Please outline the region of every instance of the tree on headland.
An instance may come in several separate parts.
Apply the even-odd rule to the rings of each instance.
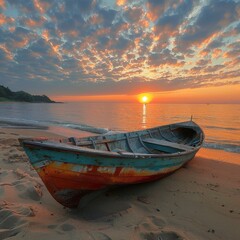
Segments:
[[[22,91],[13,92],[7,87],[0,85],[0,101],[15,101],[20,102],[39,103],[55,103],[55,101],[52,101],[48,96],[44,95],[32,95],[26,92]]]

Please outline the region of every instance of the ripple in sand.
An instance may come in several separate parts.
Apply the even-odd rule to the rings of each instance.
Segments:
[[[8,138],[9,139],[0,139],[0,144],[5,145],[9,148],[9,145],[14,146],[19,146],[18,141],[16,139],[12,139]]]
[[[142,239],[147,240],[186,240],[188,239],[184,238],[177,233],[172,231],[163,231],[159,233],[153,233],[153,232],[141,234]]]
[[[89,230],[79,230],[77,226],[72,222],[71,221],[69,222],[65,222],[58,225],[52,224],[47,227],[53,231],[56,231],[58,234],[63,235],[69,236],[69,235],[73,237],[73,239],[77,239],[98,240],[111,240],[111,238],[103,232],[94,230],[92,229],[88,231]],[[74,236],[78,236],[75,238],[74,237]]]
[[[111,238],[105,234],[104,233],[91,231],[91,232],[86,231],[84,232],[80,232],[79,235],[79,239],[80,239],[97,240],[95,239],[99,240],[111,240]]]
[[[41,188],[41,186],[37,184],[33,185],[31,182],[27,181],[27,182],[22,183],[16,186],[16,187],[21,193],[19,195],[21,198],[35,200],[33,201],[38,201],[42,198],[43,194]]]
[[[66,223],[65,223],[60,226],[61,230],[66,232],[67,231],[72,231],[76,229],[74,225]]]
[[[31,208],[18,207],[10,206],[6,204],[4,206],[0,207],[0,240],[2,240],[6,238],[8,238],[17,234],[22,231],[22,230],[28,226],[28,221],[24,219],[25,216],[29,216],[34,213],[32,212]]]
[[[8,175],[8,171],[6,170],[0,170],[0,177],[3,178],[1,177],[6,177]]]
[[[148,216],[150,217],[147,217],[146,221],[140,224],[139,227],[140,231],[144,232],[147,231],[151,231],[156,230],[163,229],[166,224],[165,220],[161,218],[153,216]]]
[[[91,220],[106,219],[110,220],[115,218],[116,215],[121,214],[131,208],[131,207],[129,204],[122,202],[118,203],[112,204],[111,205],[103,203],[100,206],[99,204],[95,205],[90,208],[87,208],[81,209],[81,215],[87,220]]]
[[[21,162],[28,162],[28,161],[27,157],[23,154],[13,153],[11,153],[8,157],[7,161],[10,163]]]

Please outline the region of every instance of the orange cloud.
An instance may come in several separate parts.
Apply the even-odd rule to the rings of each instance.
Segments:
[[[117,0],[116,4],[119,6],[122,6],[127,4],[127,0]]]
[[[221,57],[219,56],[221,55],[223,51],[220,49],[214,49],[212,53],[212,57],[215,58]]]
[[[40,21],[35,21],[31,19],[29,19],[25,20],[25,24],[29,27],[40,27],[44,24],[42,23],[46,20],[43,18],[41,18]]]
[[[16,42],[18,41],[13,42],[12,45],[14,48],[22,48],[28,44],[29,42],[29,41],[28,37],[23,38],[21,41]]]
[[[158,5],[154,5],[153,3],[153,5],[149,3],[147,3],[148,10],[147,15],[148,18],[152,21],[156,21],[161,15],[165,10],[167,6],[166,6],[167,4],[166,3],[162,3]]]
[[[7,17],[2,14],[0,14],[0,26],[5,24],[14,22],[14,19],[9,17]]]
[[[68,35],[70,35],[70,36],[75,38],[79,35],[79,31],[77,30],[70,30],[72,31],[68,31]]]
[[[239,67],[237,66],[240,66],[240,59],[238,58],[236,58],[230,61],[225,64],[228,68],[233,68],[234,70],[234,67],[237,71],[238,73],[239,71]]]
[[[5,45],[6,44],[0,44],[0,49],[2,49],[2,50],[5,54],[7,59],[9,60],[13,60],[13,54],[9,51]]]
[[[225,52],[223,55],[223,57],[228,58],[234,58],[239,57],[240,51],[240,50],[230,50],[232,51]]]
[[[15,31],[16,27],[14,26],[12,26],[7,29],[12,33]]]
[[[49,40],[49,31],[45,29],[42,33],[42,37],[47,41]]]
[[[207,47],[205,46],[209,45],[209,43],[213,41],[219,34],[220,33],[214,33],[212,34],[208,37],[202,41],[195,44],[198,46],[202,48]]]
[[[50,6],[51,5],[47,2],[43,2],[38,0],[34,0],[34,5],[37,10],[42,14],[44,14]]]
[[[150,22],[146,20],[143,19],[139,21],[139,25],[143,27],[148,28],[150,26]]]
[[[94,14],[96,15],[91,16],[89,20],[91,24],[97,25],[95,24],[101,24],[103,22],[103,18],[101,16]]]
[[[0,14],[0,26],[6,23],[6,17],[2,14]]]
[[[201,51],[200,54],[201,57],[206,57],[209,53],[209,51],[204,49],[204,50]]]
[[[4,9],[6,8],[5,1],[4,0],[0,0],[0,6],[3,10]]]

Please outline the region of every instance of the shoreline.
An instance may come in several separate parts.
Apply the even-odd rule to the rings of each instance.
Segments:
[[[16,119],[0,118],[0,128],[25,129],[36,129],[45,130],[54,134],[57,132],[64,137],[80,137],[91,136],[108,133],[116,131],[117,132],[122,130],[113,130],[110,128],[103,128],[89,125],[82,123],[61,122],[61,121],[52,122],[36,121],[34,120]],[[203,148],[214,150],[219,150],[221,151],[240,154],[240,148],[239,146],[240,142],[236,139],[233,141],[229,141],[223,142],[216,139],[214,141],[206,139],[203,145]],[[236,133],[234,137],[238,134]]]
[[[224,239],[239,240],[240,230],[237,226],[240,220],[239,200],[240,196],[240,169],[239,154],[217,150],[202,148],[197,154],[195,158],[184,167],[167,177],[157,181],[149,183],[122,187],[101,194],[90,202],[82,209],[71,210],[63,207],[52,198],[35,171],[29,163],[17,140],[20,137],[42,137],[56,138],[63,137],[48,130],[37,129],[0,128],[0,240],[8,238],[13,239],[51,239],[56,237],[60,239],[140,239],[161,239],[173,240],[182,239],[186,240],[199,239]],[[90,133],[83,132],[84,135]]]

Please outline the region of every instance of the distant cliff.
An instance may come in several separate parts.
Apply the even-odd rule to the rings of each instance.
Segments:
[[[55,103],[55,101],[53,101],[48,97],[45,95],[32,95],[28,93],[23,91],[13,92],[7,87],[0,85],[0,102],[5,101],[15,101],[20,102],[39,103]]]

